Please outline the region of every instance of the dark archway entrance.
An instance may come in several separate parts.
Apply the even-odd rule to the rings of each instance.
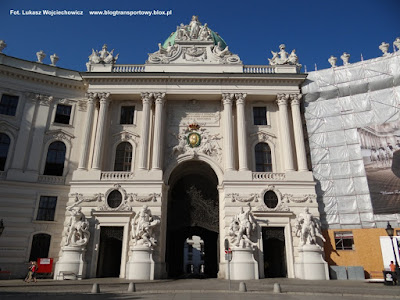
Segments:
[[[102,226],[100,230],[100,241],[98,261],[97,270],[97,277],[119,277],[120,273],[120,269],[122,249],[123,231],[123,227],[110,227]]]
[[[263,241],[264,263],[264,272],[265,278],[283,277],[287,277],[287,273],[286,256],[285,247],[284,228],[280,227],[271,227],[265,228],[265,226],[262,230]]]
[[[194,235],[201,237],[204,242],[204,272],[201,276],[208,277],[217,277],[218,269],[219,222],[219,203],[217,186],[218,180],[214,172],[205,162],[185,162],[178,166],[171,175],[169,182],[170,187],[168,199],[167,226],[167,238],[166,259],[168,276],[173,278],[186,276],[185,275],[188,266],[184,266],[184,247],[186,239],[190,238]]]

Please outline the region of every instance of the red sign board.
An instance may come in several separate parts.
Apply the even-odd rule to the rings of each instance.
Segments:
[[[37,262],[37,266],[38,268],[37,273],[52,273],[53,265],[53,258],[38,258]]]

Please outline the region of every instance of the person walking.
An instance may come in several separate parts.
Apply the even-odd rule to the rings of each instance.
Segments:
[[[390,268],[393,280],[393,284],[396,285],[397,285],[397,281],[396,266],[393,261],[391,261],[389,267],[390,265]]]
[[[32,273],[33,261],[31,261],[28,269],[28,273],[24,281],[28,283],[32,280]]]

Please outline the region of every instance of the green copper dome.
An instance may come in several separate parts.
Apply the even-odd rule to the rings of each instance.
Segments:
[[[189,25],[185,25],[181,24],[176,31],[171,33],[171,34],[165,41],[162,46],[165,50],[169,46],[173,46],[177,40],[182,41],[213,41],[214,45],[220,44],[220,49],[225,49],[227,45],[223,38],[219,34],[208,28],[207,24],[202,25],[198,20],[198,16],[193,16],[191,21]]]

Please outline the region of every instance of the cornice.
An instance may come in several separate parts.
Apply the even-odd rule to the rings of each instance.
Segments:
[[[162,76],[160,77],[156,75],[153,77],[119,77],[110,76],[88,77],[84,77],[85,80],[89,85],[94,83],[99,84],[154,84],[171,85],[184,84],[188,85],[192,84],[215,85],[236,85],[240,84],[245,85],[295,85],[297,86],[303,82],[305,77],[296,78],[291,76],[285,77],[249,77],[245,76],[241,77],[227,77],[222,74],[219,77],[201,77],[197,76],[189,77],[188,76],[182,77],[178,76],[174,77],[168,76],[169,77]]]
[[[87,90],[83,80],[70,79],[61,77],[54,75],[42,74],[27,70],[23,70],[13,67],[4,65],[0,65],[0,75],[4,75],[11,78],[33,82],[35,83],[46,84],[62,88],[77,90]]]

